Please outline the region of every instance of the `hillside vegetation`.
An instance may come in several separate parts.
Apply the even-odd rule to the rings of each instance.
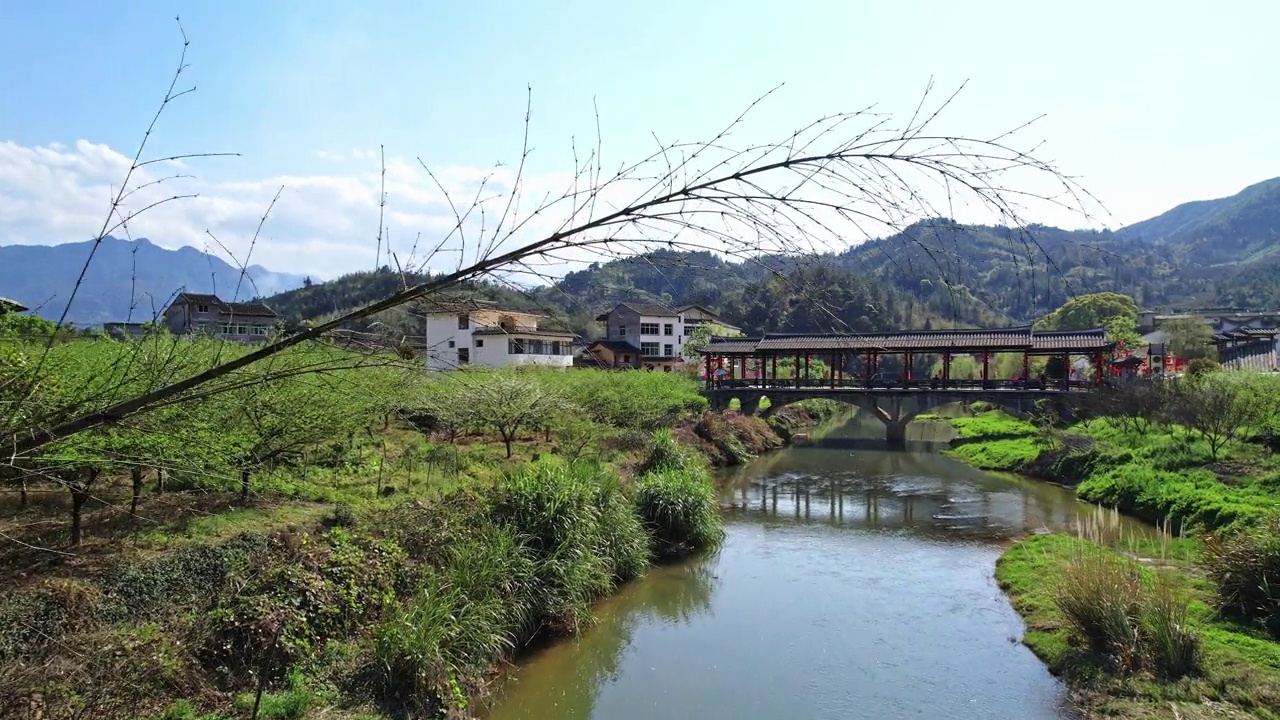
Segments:
[[[0,467],[0,578],[0,717],[221,720],[251,716],[366,718],[460,715],[484,691],[494,669],[538,639],[574,632],[592,623],[592,602],[661,561],[703,551],[720,542],[720,520],[709,464],[742,462],[782,441],[760,418],[709,413],[693,379],[682,374],[536,371],[470,372],[428,378],[413,361],[311,343],[245,370],[219,394],[197,397],[45,445],[38,454]],[[0,408],[6,434],[59,417],[71,407],[90,410],[246,348],[159,333],[131,343],[69,339],[50,345],[27,339],[0,339]]]

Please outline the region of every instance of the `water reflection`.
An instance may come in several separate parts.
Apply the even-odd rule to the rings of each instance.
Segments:
[[[699,718],[733,720],[874,717],[1019,718],[1058,719],[1063,690],[1025,648],[1009,641],[1021,634],[1021,624],[990,576],[1004,538],[1039,528],[1067,528],[1092,511],[1061,488],[976,471],[931,452],[891,452],[865,444],[878,429],[856,419],[829,433],[815,433],[815,445],[778,453],[724,475],[722,499],[727,525],[727,540],[719,555],[655,570],[600,605],[598,625],[575,639],[542,649],[522,663],[487,716],[492,720]]]
[[[712,570],[716,556],[705,556],[683,564],[654,568],[641,581],[631,583],[597,606],[595,627],[573,639],[541,647],[522,660],[524,668],[536,668],[536,672],[514,672],[490,703],[490,717],[510,719],[592,718],[597,696],[601,689],[618,680],[625,652],[632,643],[637,627],[678,627],[692,622],[701,615],[709,612],[717,580]],[[548,678],[554,678],[553,686],[544,685]]]

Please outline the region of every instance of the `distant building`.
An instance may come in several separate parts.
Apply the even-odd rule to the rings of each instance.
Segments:
[[[628,367],[669,372],[684,366],[683,350],[686,341],[700,326],[713,323],[735,333],[737,329],[722,322],[716,312],[695,304],[673,309],[660,303],[640,302],[623,302],[595,319],[604,324],[604,338],[589,344],[585,350],[594,365],[621,368]]]
[[[0,315],[24,312],[29,309],[24,305],[8,298],[0,297]]]
[[[173,334],[202,334],[243,343],[263,343],[274,333],[279,321],[277,313],[261,302],[226,302],[212,294],[180,293],[163,313],[163,323]]]
[[[444,302],[432,301],[418,304],[412,312],[423,320],[424,327],[423,350],[429,370],[438,371],[474,366],[485,367],[542,366],[562,368],[572,366],[576,336],[571,332],[539,329],[538,322],[542,316],[534,313],[502,309],[484,301]]]
[[[1201,319],[1208,323],[1214,334],[1213,343],[1218,348],[1219,360],[1227,368],[1269,370],[1280,367],[1280,311],[1249,311],[1230,308],[1206,308],[1168,314],[1157,314],[1153,311],[1141,311],[1138,317],[1139,330],[1145,343],[1159,345],[1166,343],[1171,339],[1161,328],[1169,321],[1191,318]]]
[[[103,324],[103,332],[110,337],[121,340],[133,339],[142,337],[146,335],[148,328],[155,327],[147,323],[121,322],[107,322]]]

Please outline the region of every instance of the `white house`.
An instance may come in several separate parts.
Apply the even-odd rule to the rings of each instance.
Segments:
[[[533,365],[565,368],[572,365],[576,335],[568,332],[538,329],[539,314],[500,309],[486,303],[470,301],[463,303],[433,303],[420,305],[414,312],[424,320],[425,353],[428,370],[450,370],[469,366],[492,367],[528,366]]]
[[[700,306],[692,305],[676,309],[658,303],[640,302],[624,302],[595,318],[605,325],[605,337],[588,345],[587,352],[598,364],[610,367],[630,367],[669,372],[684,365],[683,348],[688,337],[701,325],[711,323],[721,325],[732,331],[737,329],[723,324],[716,313]]]

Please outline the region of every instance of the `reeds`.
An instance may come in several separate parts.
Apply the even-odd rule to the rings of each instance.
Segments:
[[[1106,659],[1113,673],[1124,676],[1145,670],[1161,676],[1174,678],[1196,673],[1200,665],[1200,639],[1189,624],[1189,598],[1170,575],[1145,569],[1137,561],[1103,546],[1101,540],[1121,541],[1117,519],[1101,511],[1078,526],[1079,549],[1063,568],[1054,591],[1054,600],[1072,635],[1085,644],[1089,650]],[[1168,536],[1161,530],[1162,548],[1166,546]]]

